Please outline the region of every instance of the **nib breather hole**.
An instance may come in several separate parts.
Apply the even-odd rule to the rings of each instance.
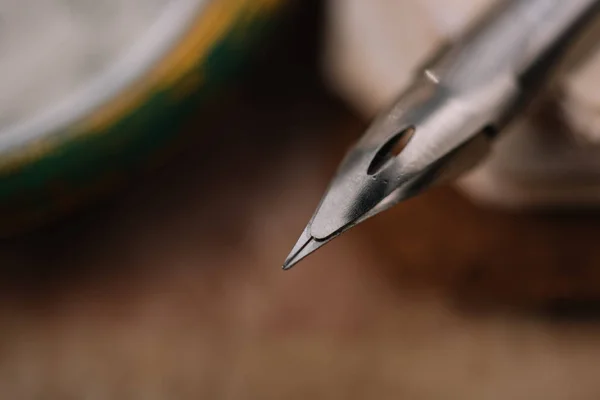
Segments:
[[[405,148],[414,135],[416,129],[412,126],[407,128],[395,135],[384,145],[380,149],[376,154],[368,168],[367,173],[370,175],[377,173],[390,159],[399,155]]]
[[[488,139],[493,139],[497,136],[498,132],[498,131],[495,126],[491,125],[487,125],[482,128],[481,133],[485,135]]]

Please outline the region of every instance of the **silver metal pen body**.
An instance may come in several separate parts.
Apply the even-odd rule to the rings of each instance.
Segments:
[[[349,228],[409,197],[416,195],[433,184],[463,171],[483,156],[490,139],[489,133],[501,130],[545,86],[574,44],[597,19],[600,9],[600,0],[508,0],[500,2],[460,37],[442,49],[417,73],[413,82],[391,107],[376,118],[364,135],[348,153],[316,211],[285,264],[291,265]]]

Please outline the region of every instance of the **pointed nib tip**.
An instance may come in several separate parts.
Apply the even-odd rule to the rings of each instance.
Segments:
[[[302,254],[307,245],[313,240],[312,237],[306,238],[304,233],[298,241],[288,256],[284,263],[282,267],[283,270],[289,270],[303,258],[307,255]]]
[[[300,261],[315,251],[329,241],[331,238],[324,241],[319,241],[312,237],[309,232],[309,227],[307,226],[294,247],[285,261],[282,267],[283,270],[289,270],[294,266]]]
[[[289,263],[287,262],[283,264],[282,268],[285,272],[286,271],[290,269],[294,266],[295,263]]]
[[[293,250],[283,264],[282,269],[284,270],[288,270],[292,268],[293,267],[308,254],[302,254],[302,249],[299,251],[295,251]]]
[[[282,267],[283,270],[285,271],[289,270],[293,267],[302,259],[307,255],[301,255],[297,253],[289,256],[284,263]]]

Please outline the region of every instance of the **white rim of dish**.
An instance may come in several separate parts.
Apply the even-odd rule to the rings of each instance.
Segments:
[[[0,132],[0,154],[22,146],[34,140],[63,131],[77,121],[81,120],[117,96],[142,77],[174,47],[195,21],[197,17],[203,10],[209,0],[179,0],[166,6],[160,16],[137,42],[129,52],[119,59],[104,72],[97,76],[78,90],[55,105],[47,108],[30,118],[7,127]]]

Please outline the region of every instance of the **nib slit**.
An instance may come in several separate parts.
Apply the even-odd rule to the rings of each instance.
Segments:
[[[294,266],[294,265],[301,259],[297,257],[306,247],[314,238],[310,237],[307,241],[299,246],[297,245],[301,243],[297,243],[297,244],[292,251],[285,261],[282,267],[282,269],[287,270]],[[304,239],[301,236],[300,240]]]
[[[288,270],[291,268],[304,258],[311,254],[338,235],[334,235],[324,240],[318,240],[310,234],[310,225],[307,226],[294,247],[285,261],[282,267],[283,270]]]

